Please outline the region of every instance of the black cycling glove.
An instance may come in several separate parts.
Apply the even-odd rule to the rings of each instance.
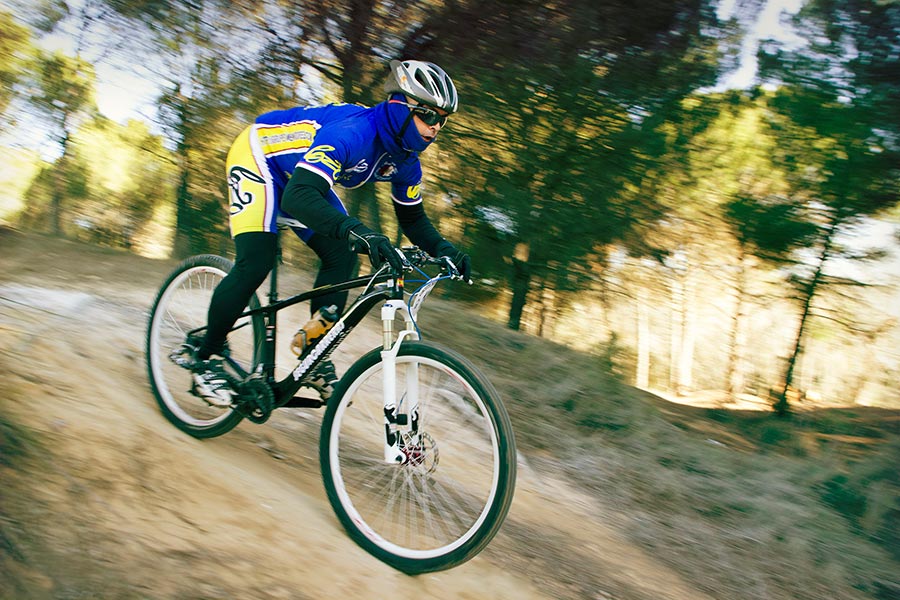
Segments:
[[[439,258],[448,257],[466,282],[471,283],[471,263],[469,255],[459,250],[446,240],[444,240],[437,245],[435,257]]]
[[[403,268],[403,262],[399,254],[386,236],[371,230],[363,225],[357,225],[349,231],[349,240],[353,251],[362,254],[367,254],[374,270],[378,270],[385,262],[389,263],[394,270],[400,272]]]

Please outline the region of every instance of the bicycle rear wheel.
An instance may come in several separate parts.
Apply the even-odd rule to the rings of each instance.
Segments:
[[[516,451],[511,423],[496,391],[469,361],[450,350],[425,342],[404,342],[397,357],[396,380],[399,413],[406,415],[406,424],[400,427],[401,448],[406,458],[400,463],[385,462],[385,415],[382,392],[383,372],[380,349],[373,350],[356,362],[341,380],[324,416],[320,441],[320,464],[329,501],[350,537],[371,554],[399,570],[412,574],[446,569],[467,561],[481,551],[499,530],[512,501],[516,472]],[[413,416],[409,414],[410,394],[418,396],[418,435],[411,436]]]
[[[197,438],[206,438],[221,435],[233,429],[242,419],[242,415],[232,407],[215,407],[191,393],[191,372],[173,361],[185,345],[198,343],[200,338],[189,339],[189,333],[206,327],[207,314],[213,291],[234,265],[231,261],[215,255],[202,255],[189,258],[176,267],[161,288],[151,310],[146,342],[146,354],[149,378],[153,392],[164,416],[179,429]],[[240,319],[228,337],[227,354],[244,371],[251,372],[257,365],[264,338],[264,329],[261,317]],[[255,293],[249,304],[252,309],[260,305]]]

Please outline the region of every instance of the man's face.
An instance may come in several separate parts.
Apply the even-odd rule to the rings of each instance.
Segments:
[[[426,118],[413,108],[413,120],[420,135],[425,141],[429,143],[433,141],[443,126],[446,122],[446,117],[450,116],[443,110],[427,106],[421,105],[421,110],[433,112],[443,118],[432,124],[428,124],[436,119],[432,118]],[[418,102],[414,99],[407,97],[407,102],[412,105],[418,105]]]

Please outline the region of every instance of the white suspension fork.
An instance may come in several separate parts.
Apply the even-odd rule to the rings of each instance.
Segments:
[[[401,464],[406,460],[406,455],[400,450],[400,438],[401,428],[412,436],[412,443],[417,443],[418,431],[418,364],[410,363],[406,369],[406,393],[404,397],[397,398],[397,358],[401,344],[407,338],[415,340],[419,339],[414,323],[406,304],[401,300],[389,300],[382,306],[381,313],[383,325],[383,348],[381,352],[383,385],[383,400],[385,433],[384,456],[386,463]],[[398,310],[403,316],[405,325],[403,330],[397,333],[395,342],[393,329]]]

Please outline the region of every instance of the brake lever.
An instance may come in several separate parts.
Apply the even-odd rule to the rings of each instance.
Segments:
[[[411,271],[413,267],[412,263],[405,253],[403,252],[401,248],[395,248],[394,249],[396,253],[400,256],[404,271]]]
[[[445,256],[440,259],[445,263],[445,267],[451,279],[460,280],[465,280],[457,267],[453,261],[449,257]]]

